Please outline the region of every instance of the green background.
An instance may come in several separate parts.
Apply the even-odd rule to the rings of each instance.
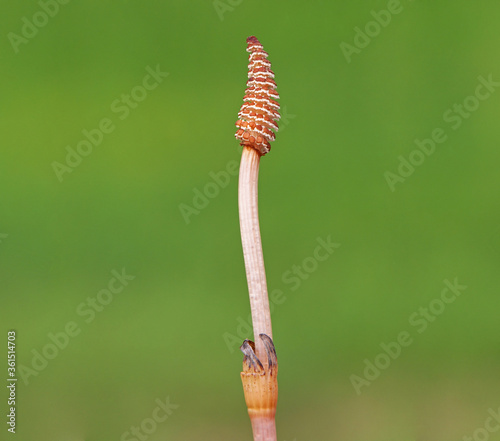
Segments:
[[[39,2],[2,2],[0,51],[1,95],[0,227],[2,359],[6,360],[7,330],[17,330],[18,395],[16,435],[7,434],[4,416],[0,438],[30,441],[133,440],[124,433],[152,417],[158,398],[179,406],[143,440],[251,440],[251,431],[239,378],[242,356],[233,340],[252,336],[244,325],[249,309],[237,214],[237,177],[233,173],[224,185],[214,186],[214,175],[239,162],[240,148],[233,135],[247,75],[246,37],[256,34],[270,55],[284,116],[271,152],[261,160],[259,209],[269,289],[283,293],[273,312],[273,328],[280,366],[277,422],[279,441],[461,439],[484,426],[490,408],[497,411],[500,403],[498,169],[500,161],[500,90],[494,89],[456,129],[442,115],[474,94],[481,76],[500,81],[500,4],[496,1],[403,1],[389,23],[377,31],[371,11],[387,9],[387,1],[326,2],[206,1],[170,1],[67,2],[32,38],[14,48],[11,32],[21,36],[23,23],[42,10]],[[380,344],[392,342],[405,330],[414,340],[358,395],[350,380],[382,351]],[[63,173],[61,183],[52,167],[84,138],[82,130],[95,129],[104,117],[115,125],[71,173]],[[435,129],[442,128],[447,139],[391,191],[384,173],[397,173],[401,156],[407,159],[416,148],[415,139],[429,138]],[[408,318],[441,296],[445,278],[468,286],[421,334]],[[76,309],[108,285],[114,270],[136,276],[89,324]],[[122,120],[111,104],[141,84],[149,66],[170,74]],[[80,331],[42,370],[22,381],[20,366],[31,368],[35,351],[41,352],[72,321]],[[353,45],[357,26],[364,32],[367,25],[374,36],[347,61],[340,43]],[[310,263],[319,237],[341,245],[325,262]],[[195,215],[183,216],[180,208],[194,205],[197,192],[216,192]],[[286,275],[305,261],[313,268],[295,290]],[[7,389],[0,396],[0,414],[7,414]]]

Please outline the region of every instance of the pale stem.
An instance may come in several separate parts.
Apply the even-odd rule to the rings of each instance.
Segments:
[[[277,439],[275,419],[270,417],[264,417],[262,418],[256,418],[251,420],[252,426],[253,435],[254,437],[254,441],[276,441]]]
[[[272,339],[271,319],[261,239],[258,215],[258,178],[260,155],[256,150],[244,145],[241,159],[239,179],[239,210],[241,237],[251,308],[256,356],[266,367],[267,361],[267,356],[264,345],[259,335],[263,333],[267,335]]]

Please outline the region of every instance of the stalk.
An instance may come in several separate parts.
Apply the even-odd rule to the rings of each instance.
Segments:
[[[247,339],[240,348],[244,355],[241,377],[247,406],[252,426],[254,441],[277,441],[275,419],[278,394],[278,386],[277,381],[278,365],[275,348],[272,338],[271,320],[264,263],[258,215],[258,178],[260,158],[271,150],[270,142],[275,139],[274,131],[278,130],[277,120],[281,117],[278,112],[279,104],[274,100],[280,97],[276,91],[276,85],[270,63],[267,59],[268,55],[256,37],[248,37],[247,42],[247,50],[250,54],[248,79],[243,104],[238,115],[236,138],[240,140],[243,149],[240,167],[238,200],[241,237],[249,294],[255,343]]]
[[[272,329],[264,262],[258,214],[258,178],[260,159],[260,154],[252,147],[244,146],[241,159],[239,179],[239,191],[238,195],[240,227],[243,252],[248,286],[256,351],[256,355],[259,360],[266,360],[266,353],[263,342],[257,337],[261,334],[267,334],[272,340]]]

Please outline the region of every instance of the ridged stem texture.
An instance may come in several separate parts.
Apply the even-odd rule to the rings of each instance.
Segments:
[[[255,344],[257,358],[262,361],[267,360],[267,354],[259,334],[267,334],[272,340],[272,328],[263,255],[258,214],[258,179],[260,155],[254,148],[244,145],[241,159],[239,181],[239,213],[242,244],[250,301]]]

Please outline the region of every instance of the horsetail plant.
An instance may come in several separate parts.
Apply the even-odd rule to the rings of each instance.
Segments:
[[[240,167],[238,196],[241,237],[248,286],[255,343],[246,339],[240,348],[244,355],[241,375],[246,403],[252,426],[254,441],[277,441],[276,432],[275,417],[278,393],[277,377],[278,367],[276,352],[273,342],[270,311],[258,215],[258,177],[260,158],[270,151],[270,142],[275,139],[274,131],[278,131],[279,105],[275,100],[279,98],[267,53],[257,38],[252,36],[247,39],[247,50],[250,54],[249,58],[247,87],[236,125],[238,129],[235,135],[243,149]]]

